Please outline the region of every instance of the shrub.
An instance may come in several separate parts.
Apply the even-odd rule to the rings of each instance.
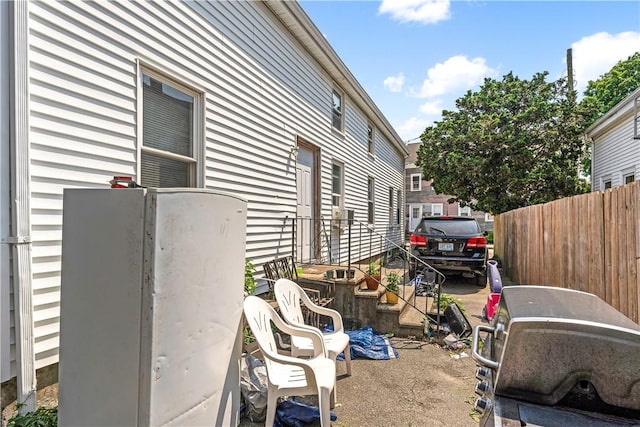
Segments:
[[[36,411],[21,415],[16,415],[7,421],[7,427],[57,427],[58,423],[58,411],[57,407],[53,408],[38,407]]]
[[[244,291],[246,295],[253,295],[256,290],[256,284],[253,275],[256,271],[256,269],[252,262],[247,258],[245,261],[245,266],[244,287]]]

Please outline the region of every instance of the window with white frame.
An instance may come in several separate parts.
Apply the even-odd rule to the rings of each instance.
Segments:
[[[142,138],[139,183],[146,187],[196,187],[198,136],[200,132],[199,127],[202,122],[201,111],[202,94],[195,91],[160,74],[149,70],[143,70],[141,77],[142,93]]]
[[[431,214],[434,216],[439,216],[443,215],[443,204],[441,203],[435,203],[431,204]]]
[[[344,112],[344,106],[343,97],[342,93],[335,89],[333,89],[332,94],[332,127],[339,131],[343,133],[343,128],[344,120],[343,116]]]
[[[422,215],[425,216],[432,216],[432,205],[430,204],[423,204],[422,207]]]
[[[612,187],[612,181],[610,176],[606,176],[608,177],[603,177],[601,180],[601,188],[602,190],[611,189]]]
[[[494,222],[494,215],[493,215],[489,213],[485,213],[485,222]]]
[[[421,174],[411,174],[410,178],[411,180],[411,191],[421,191],[421,182],[422,184]]]
[[[343,207],[344,189],[344,168],[343,164],[336,162],[332,162],[332,206],[337,207]]]
[[[627,184],[631,183],[635,181],[635,176],[632,172],[632,174],[628,174],[623,177],[624,183]]]
[[[368,223],[373,225],[374,221],[375,198],[374,177],[368,177]]]
[[[468,206],[463,207],[459,205],[458,214],[460,216],[471,216],[471,208]]]
[[[369,154],[374,154],[374,128],[372,124],[368,122],[367,130],[368,150]]]
[[[420,213],[420,208],[418,207],[412,207],[412,218],[415,219],[419,219]]]

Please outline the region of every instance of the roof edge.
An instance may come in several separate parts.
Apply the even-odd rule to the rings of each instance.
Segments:
[[[383,127],[383,131],[393,144],[405,157],[409,155],[404,142],[377,106],[341,59],[297,1],[267,0],[262,0],[264,3],[290,32],[318,62],[325,70],[349,95],[366,114],[375,118]]]

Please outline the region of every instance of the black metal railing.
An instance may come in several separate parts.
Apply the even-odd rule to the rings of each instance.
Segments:
[[[439,332],[441,318],[440,301],[441,289],[446,277],[435,268],[413,255],[406,239],[403,227],[398,224],[390,224],[379,230],[372,225],[354,219],[298,218],[293,219],[291,230],[292,250],[296,263],[309,265],[315,264],[344,266],[349,270],[355,267],[368,277],[367,266],[371,263],[377,263],[381,271],[379,285],[385,288],[382,271],[396,271],[403,278],[398,297],[405,301],[407,305],[421,313],[426,322],[437,325]],[[435,300],[436,310],[429,310],[430,297]],[[424,306],[418,303],[418,297],[424,297]],[[412,293],[409,286],[415,287]]]

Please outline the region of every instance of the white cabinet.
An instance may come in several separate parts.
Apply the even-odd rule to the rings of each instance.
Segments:
[[[239,361],[241,354],[241,326],[246,228],[246,202],[234,196],[198,189],[150,189],[76,189],[64,191],[59,382],[59,418],[61,426],[155,426],[238,425],[240,404]]]

